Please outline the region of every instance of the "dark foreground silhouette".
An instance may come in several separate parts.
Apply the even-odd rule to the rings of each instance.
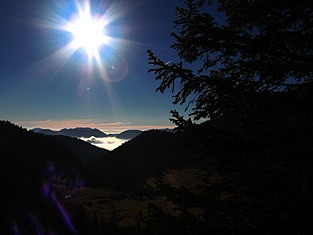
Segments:
[[[145,180],[152,177],[161,176],[167,169],[185,166],[191,162],[186,160],[186,154],[181,154],[181,139],[168,132],[152,131],[144,133],[130,142],[125,144],[115,151],[109,152],[77,139],[64,136],[51,136],[39,134],[21,128],[6,121],[0,121],[1,172],[1,184],[3,188],[1,196],[1,220],[3,225],[2,229],[8,234],[34,234],[38,233],[47,234],[54,232],[58,234],[76,233],[81,234],[90,234],[101,220],[103,229],[97,228],[98,232],[102,231],[131,232],[133,228],[124,229],[117,224],[117,219],[111,218],[105,222],[91,211],[86,209],[90,202],[89,198],[100,193],[96,188],[85,188],[91,186],[111,188],[107,191],[114,201],[114,191],[119,190],[123,192],[119,194],[119,198],[127,198],[131,195],[144,194]],[[91,196],[79,201],[79,195],[91,190]],[[105,210],[101,213],[111,214],[111,210]],[[171,159],[170,155],[177,156]],[[75,194],[75,190],[81,191]],[[93,221],[94,216],[97,222]]]
[[[272,141],[267,144],[258,140],[244,139],[229,132],[216,131],[209,125],[202,125],[199,130],[195,129],[192,138],[188,140],[189,146],[194,140],[199,145],[203,133],[211,133],[212,138],[207,138],[206,146],[191,153],[192,148],[182,148],[188,136],[158,131],[145,132],[112,152],[102,150],[95,151],[94,146],[76,139],[63,139],[70,137],[46,136],[28,131],[5,121],[0,121],[1,172],[1,228],[4,234],[178,234],[232,233],[278,231],[299,231],[312,230],[311,218],[310,214],[313,208],[311,187],[312,167],[311,147],[302,141],[307,138],[304,132],[281,132],[278,139],[287,144],[279,144]],[[91,161],[86,161],[70,149],[73,145],[94,156]],[[195,155],[205,154],[205,159],[198,159]],[[296,139],[300,141],[291,143],[287,141]],[[100,156],[98,151],[104,153]]]

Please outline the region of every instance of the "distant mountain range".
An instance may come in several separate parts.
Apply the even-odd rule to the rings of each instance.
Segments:
[[[107,135],[99,130],[97,129],[88,128],[76,127],[78,128],[69,129],[65,128],[58,131],[54,131],[49,129],[45,129],[37,128],[31,129],[36,133],[38,133],[48,135],[60,135],[74,137],[78,138],[83,137],[88,138],[92,136],[97,137],[106,137]]]
[[[103,137],[115,137],[121,139],[126,139],[128,140],[133,138],[137,136],[143,132],[139,130],[129,130],[122,132],[118,134],[107,134],[97,129],[93,128],[94,129],[90,128],[76,127],[78,128],[73,128],[67,129],[67,128],[59,130],[60,131],[54,131],[49,129],[45,129],[37,128],[32,129],[33,132],[42,134],[47,135],[60,135],[73,137],[78,138],[85,137],[83,138],[98,137],[96,138]]]

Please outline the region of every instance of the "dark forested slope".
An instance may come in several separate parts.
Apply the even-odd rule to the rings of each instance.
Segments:
[[[59,135],[55,135],[53,136],[49,136],[49,138],[65,147],[69,151],[75,155],[79,157],[82,162],[82,164],[86,164],[97,159],[102,157],[109,152],[109,150],[103,149],[91,144],[79,139],[72,137]]]
[[[120,189],[125,190],[132,189],[142,183],[146,178],[160,175],[168,169],[186,167],[190,167],[194,162],[187,151],[183,147],[183,139],[181,135],[154,130],[143,132],[143,133],[111,152],[102,158],[95,161],[92,167],[92,179],[89,181],[93,184]]]
[[[53,176],[58,176],[64,179],[75,181],[79,175],[80,163],[80,159],[69,152],[66,148],[50,138],[19,127],[5,121],[0,121],[0,183],[2,192],[0,195],[0,207],[1,233],[6,234],[10,234],[14,231],[19,231],[24,234],[35,234],[38,229],[42,231],[51,227],[54,231],[63,232],[70,231],[69,224],[64,223],[64,218],[59,214],[60,210],[53,195],[50,195],[49,184]]]

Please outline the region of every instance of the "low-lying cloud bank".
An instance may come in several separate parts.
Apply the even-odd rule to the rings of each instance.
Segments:
[[[114,137],[93,137],[93,136],[89,138],[83,138],[85,137],[80,138],[80,139],[92,144],[98,147],[106,149],[111,151],[112,150],[118,147],[124,143],[128,141],[128,140],[121,139]]]

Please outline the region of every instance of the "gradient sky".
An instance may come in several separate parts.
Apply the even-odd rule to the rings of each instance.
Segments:
[[[119,68],[110,78],[113,82],[104,81],[100,75],[96,66],[88,66],[87,54],[81,49],[71,55],[60,50],[72,40],[71,34],[54,27],[69,19],[77,11],[75,1],[62,0],[29,0],[25,1],[9,0],[0,0],[0,7],[0,112],[0,119],[8,120],[28,128],[39,127],[57,129],[66,127],[85,126],[96,127],[103,130],[129,129],[131,128],[146,129],[159,126],[161,128],[174,125],[169,121],[170,115],[169,111],[174,108],[170,91],[163,94],[154,92],[160,83],[154,80],[154,75],[146,73],[149,68],[146,50],[151,48],[162,60],[177,61],[176,52],[169,48],[173,41],[170,34],[173,30],[173,22],[175,18],[175,9],[178,4],[182,5],[182,1],[154,0],[108,1],[90,1],[93,14],[107,15],[113,19],[106,29],[109,35],[116,39],[101,48],[101,63]],[[181,111],[185,107],[174,107]]]

